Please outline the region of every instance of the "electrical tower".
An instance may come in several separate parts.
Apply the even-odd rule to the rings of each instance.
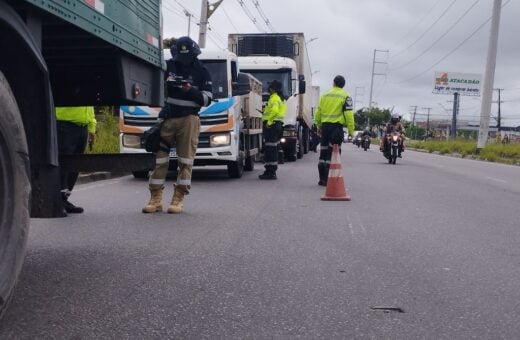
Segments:
[[[371,110],[372,106],[373,91],[374,81],[374,77],[375,75],[379,75],[386,76],[386,73],[375,73],[375,68],[376,64],[389,64],[386,62],[376,61],[377,53],[378,52],[388,53],[390,51],[388,50],[380,50],[374,49],[373,62],[370,90],[369,99],[369,111]]]

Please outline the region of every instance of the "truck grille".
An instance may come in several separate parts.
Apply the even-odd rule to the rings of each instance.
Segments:
[[[229,123],[228,122],[228,113],[226,112],[222,114],[200,116],[200,122],[202,126],[225,124]]]
[[[124,124],[130,126],[137,126],[148,127],[154,125],[157,121],[157,117],[141,116],[134,116],[128,117],[130,116],[125,116],[124,119]]]

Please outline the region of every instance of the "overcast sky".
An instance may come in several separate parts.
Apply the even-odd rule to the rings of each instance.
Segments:
[[[335,74],[343,74],[347,80],[346,90],[354,97],[356,93],[357,109],[368,105],[374,49],[390,51],[377,53],[377,61],[388,64],[377,64],[375,73],[386,73],[388,76],[376,76],[374,82],[373,100],[378,107],[387,108],[395,107],[394,111],[405,115],[411,111],[411,106],[418,106],[418,113],[425,113],[424,107],[431,107],[432,118],[450,118],[453,97],[449,95],[432,94],[435,71],[443,71],[484,74],[490,29],[489,22],[457,49],[456,48],[491,17],[493,0],[268,0],[258,0],[260,11],[255,7],[256,0],[225,0],[209,20],[211,29],[207,43],[207,48],[226,48],[228,33],[250,33],[271,32],[264,22],[261,13],[268,19],[275,32],[303,32],[308,40],[318,38],[307,44],[313,72],[313,85],[320,85],[322,92],[330,88]],[[502,126],[520,126],[520,39],[517,32],[520,28],[520,0],[503,0],[494,88],[502,88]],[[202,0],[163,0],[164,37],[187,35],[189,18],[184,14],[185,8],[195,16],[191,21],[191,37],[197,41]],[[480,113],[480,98],[464,96],[461,100],[460,118],[478,122]],[[246,10],[257,20],[256,26],[247,14]],[[497,103],[492,106],[492,115],[496,116]],[[417,120],[425,120],[427,116],[417,115]],[[491,125],[497,124],[492,118]],[[240,6],[242,1],[246,11]],[[498,97],[495,90],[494,101]]]

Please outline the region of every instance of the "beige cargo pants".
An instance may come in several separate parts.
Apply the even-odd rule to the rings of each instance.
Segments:
[[[175,188],[185,195],[189,194],[191,186],[192,170],[198,142],[200,129],[200,117],[193,115],[177,118],[167,118],[163,123],[161,130],[161,138],[171,145],[176,145],[176,149],[178,162],[178,173]],[[156,154],[156,163],[155,168],[150,175],[149,184],[150,190],[163,188],[169,165],[169,152],[165,151],[169,148],[161,142],[161,149]]]

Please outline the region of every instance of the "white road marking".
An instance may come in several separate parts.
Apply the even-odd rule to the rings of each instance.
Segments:
[[[507,181],[505,180],[500,179],[492,177],[487,176],[486,178],[490,180],[502,183],[507,183]]]

